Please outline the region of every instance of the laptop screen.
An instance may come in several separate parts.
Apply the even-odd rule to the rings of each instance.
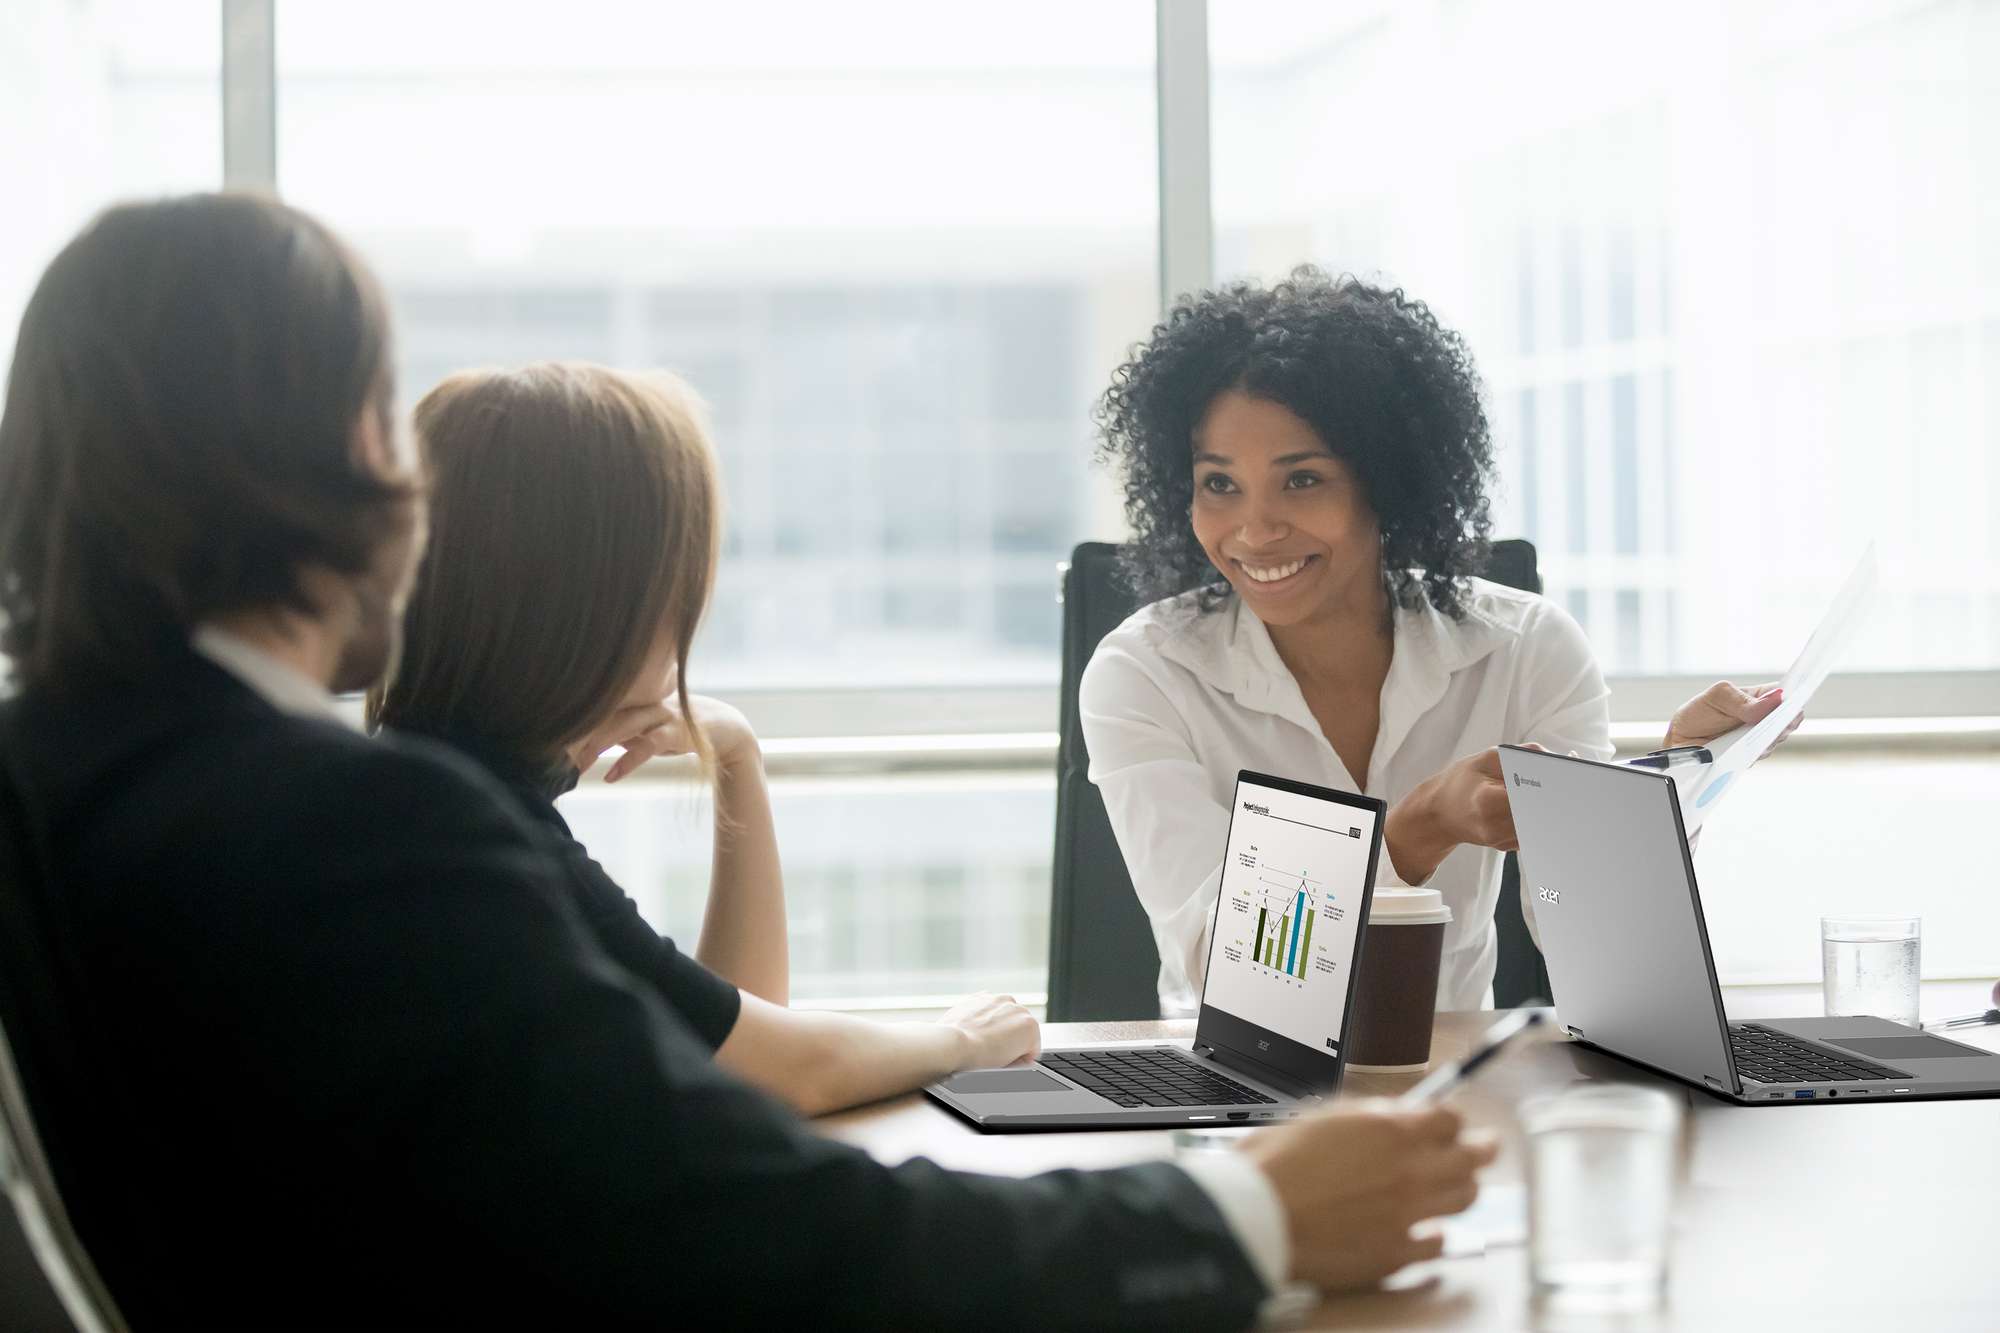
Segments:
[[[1202,1005],[1200,1040],[1234,1049],[1319,1086],[1335,1080],[1349,1010],[1361,927],[1365,920],[1381,841],[1382,803],[1373,799],[1245,771],[1238,774]]]

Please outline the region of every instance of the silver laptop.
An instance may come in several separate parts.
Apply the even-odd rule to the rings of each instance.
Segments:
[[[1292,1117],[1336,1091],[1341,1074],[1362,932],[1370,904],[1386,808],[1379,800],[1243,770],[1236,783],[1202,1000],[1192,1049],[1176,1044],[1051,1050],[1031,1065],[964,1072],[926,1089],[930,1096],[987,1131],[1011,1131],[1254,1123]]]
[[[1499,751],[1519,841],[1524,902],[1530,893],[1561,1027],[1584,1044],[1744,1104],[1771,1105],[1838,1100],[1863,1102],[2000,1095],[2000,1056],[1876,1016],[1731,1022],[1725,1014],[1673,780],[1668,773],[1505,746]]]

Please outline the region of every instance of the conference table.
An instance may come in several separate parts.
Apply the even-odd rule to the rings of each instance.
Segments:
[[[1492,1065],[1450,1099],[1472,1124],[1498,1133],[1501,1157],[1485,1174],[1486,1197],[1449,1237],[1457,1254],[1398,1273],[1377,1290],[1328,1296],[1289,1326],[1347,1330],[1740,1329],[2000,1331],[2000,1099],[1869,1104],[1827,1102],[1783,1107],[1738,1107],[1579,1046],[1546,1023],[1533,1040]],[[1621,1319],[1544,1315],[1531,1309],[1525,1246],[1520,1242],[1522,1149],[1511,1108],[1528,1095],[1588,1081],[1637,1083],[1668,1088],[1687,1110],[1668,1299],[1657,1315]],[[818,1129],[890,1163],[921,1156],[958,1169],[1017,1176],[1059,1167],[1106,1167],[1174,1154],[1172,1130],[986,1135],[915,1093],[820,1119]],[[1192,1040],[1193,1021],[1046,1024],[1043,1041],[1049,1047]],[[1433,1060],[1460,1054],[1495,1014],[1439,1014],[1434,1032]],[[1413,1084],[1417,1075],[1348,1075],[1340,1098],[1392,1095]],[[2000,1051],[2000,1026],[1946,1033],[1969,1044]]]

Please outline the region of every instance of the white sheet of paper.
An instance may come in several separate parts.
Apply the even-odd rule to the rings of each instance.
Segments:
[[[1764,755],[1805,708],[1815,691],[1823,684],[1864,620],[1876,586],[1877,568],[1874,546],[1870,543],[1781,682],[1784,701],[1758,724],[1740,727],[1709,743],[1713,764],[1672,770],[1687,835],[1691,838],[1751,765]]]

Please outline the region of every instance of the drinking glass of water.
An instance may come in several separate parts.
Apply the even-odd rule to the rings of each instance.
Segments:
[[[1846,916],[1821,918],[1824,1012],[1827,1017],[1873,1015],[1915,1027],[1919,1024],[1920,941],[1921,917]]]
[[[1578,1088],[1524,1102],[1519,1113],[1527,1141],[1530,1227],[1529,1260],[1536,1307],[1548,1313],[1586,1315],[1643,1312],[1659,1308],[1664,1298],[1680,1141],[1681,1102],[1660,1089],[1610,1084]]]

